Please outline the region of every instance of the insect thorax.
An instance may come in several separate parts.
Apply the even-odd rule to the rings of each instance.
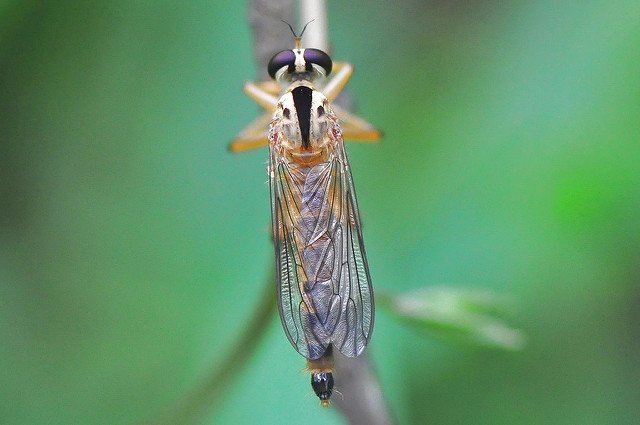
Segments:
[[[271,125],[270,136],[271,147],[291,161],[302,164],[309,165],[327,160],[333,149],[333,130],[337,125],[335,116],[325,96],[314,88],[308,81],[301,81],[293,84],[278,102]]]

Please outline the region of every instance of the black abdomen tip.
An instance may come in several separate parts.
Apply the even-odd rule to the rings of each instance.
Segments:
[[[332,393],[334,382],[333,376],[331,372],[320,372],[316,373],[311,373],[311,384],[314,391],[320,400],[322,405],[325,406],[329,404],[328,402]]]

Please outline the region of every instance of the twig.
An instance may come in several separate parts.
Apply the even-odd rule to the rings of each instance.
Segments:
[[[327,52],[329,51],[328,30],[326,7],[326,0],[300,0],[300,26],[313,21],[312,27],[310,26],[309,31],[305,32],[305,36],[303,39],[303,47],[313,47]]]
[[[186,425],[195,423],[209,411],[210,411],[228,389],[237,374],[254,353],[261,342],[270,321],[275,314],[276,294],[273,278],[275,271],[269,271],[269,277],[264,285],[264,294],[260,297],[258,306],[246,330],[225,359],[215,367],[201,385],[189,394],[168,413],[150,423],[150,425]]]
[[[336,392],[332,397],[332,401],[342,412],[352,425],[389,425],[394,423],[392,416],[384,399],[381,388],[374,370],[371,365],[367,352],[356,358],[348,358],[334,352],[336,368],[335,378],[336,382]]]

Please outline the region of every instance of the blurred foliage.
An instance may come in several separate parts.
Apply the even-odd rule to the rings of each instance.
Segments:
[[[357,69],[349,87],[361,114],[386,132],[379,145],[351,144],[348,148],[356,182],[374,285],[382,292],[399,293],[437,285],[459,295],[458,288],[485,290],[513,299],[519,307],[509,320],[528,337],[524,351],[476,350],[421,335],[380,310],[370,350],[392,408],[402,424],[636,424],[640,402],[640,295],[638,281],[640,242],[640,4],[636,1],[463,2],[410,0],[400,3],[377,0],[329,3],[330,31],[335,59],[352,61]],[[0,5],[0,419],[6,424],[139,424],[170,407],[226,357],[263,297],[262,285],[272,262],[264,150],[232,156],[225,145],[258,111],[241,92],[241,83],[256,74],[244,4],[228,0],[177,2],[11,1]],[[319,410],[302,371],[305,362],[289,345],[274,316],[264,340],[205,423],[343,423],[335,409]]]
[[[398,295],[391,296],[378,292],[377,297],[378,306],[387,307],[401,320],[410,324],[420,329],[436,335],[448,341],[454,341],[508,350],[518,350],[524,347],[526,337],[519,331],[511,328],[500,316],[505,316],[508,302],[487,291],[473,290],[450,289],[445,287],[434,287],[411,291]]]

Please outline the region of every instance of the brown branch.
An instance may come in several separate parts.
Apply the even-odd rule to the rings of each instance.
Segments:
[[[151,422],[150,425],[186,425],[196,423],[209,412],[227,391],[236,376],[254,353],[261,342],[268,326],[275,314],[276,296],[275,285],[273,277],[275,273],[272,269],[269,273],[269,277],[263,285],[263,295],[258,298],[259,304],[245,331],[224,360],[216,365],[199,387],[195,389],[176,405],[172,410],[161,417]]]

